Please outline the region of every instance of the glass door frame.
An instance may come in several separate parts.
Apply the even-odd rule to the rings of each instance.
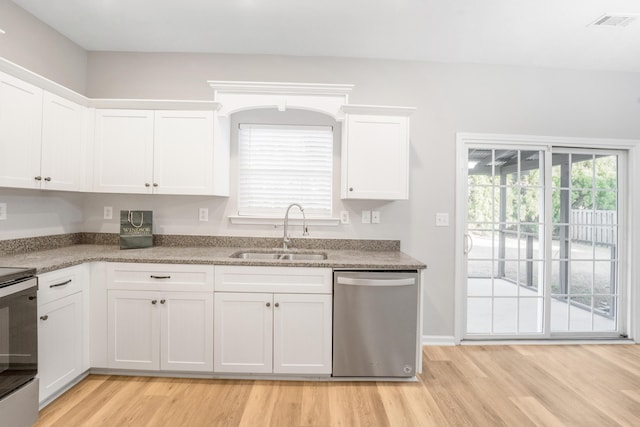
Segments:
[[[545,155],[545,173],[544,186],[551,188],[551,163],[552,149],[585,150],[598,149],[606,154],[606,150],[614,151],[624,159],[619,167],[619,201],[618,210],[622,218],[619,235],[620,263],[618,268],[620,291],[620,308],[618,318],[618,330],[632,338],[640,328],[640,316],[636,313],[640,305],[640,290],[634,281],[640,271],[639,262],[627,262],[640,254],[640,218],[634,218],[633,211],[640,213],[640,141],[632,140],[623,140],[484,134],[458,133],[456,137],[457,158],[456,171],[456,222],[455,291],[455,331],[454,342],[459,343],[465,340],[573,339],[577,338],[592,339],[608,337],[608,334],[588,332],[551,333],[549,329],[550,321],[550,310],[551,286],[551,269],[545,266],[545,306],[544,333],[529,336],[515,335],[474,335],[470,337],[465,336],[466,325],[467,271],[467,196],[468,148],[497,149],[544,150]],[[545,241],[550,242],[552,237],[551,216],[551,191],[545,191],[545,207],[544,211]],[[545,248],[545,264],[551,260],[551,244]],[[618,337],[619,332],[614,332],[611,337]]]
[[[603,331],[555,331],[550,333],[552,338],[568,338],[572,339],[581,338],[620,338],[621,334],[626,335],[627,327],[628,303],[626,290],[628,286],[627,270],[626,265],[628,246],[626,233],[619,231],[626,229],[627,219],[629,213],[627,200],[629,194],[627,190],[628,172],[627,152],[623,150],[615,150],[607,148],[588,148],[552,147],[548,154],[548,159],[550,166],[553,154],[618,155],[617,206],[618,219],[617,254],[618,263],[617,272],[617,282],[618,308],[616,312],[616,331],[607,332]],[[551,225],[548,229],[547,239],[552,242],[551,198],[553,191],[551,186],[548,196],[549,204],[548,214]],[[548,284],[548,291],[549,303],[552,296],[551,287],[551,267],[544,277]],[[552,167],[549,167],[549,180],[551,180]],[[549,262],[553,261],[549,252]],[[550,246],[546,249],[551,250]]]

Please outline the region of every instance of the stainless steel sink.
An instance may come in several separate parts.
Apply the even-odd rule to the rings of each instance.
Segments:
[[[304,260],[302,261],[311,260],[326,260],[327,256],[326,253],[320,252],[271,252],[245,251],[240,251],[233,254],[229,257],[233,258],[255,260]]]

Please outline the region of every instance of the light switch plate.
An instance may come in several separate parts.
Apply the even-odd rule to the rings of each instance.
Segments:
[[[367,224],[371,223],[371,211],[369,210],[363,210],[361,214],[362,218],[362,222],[363,224]]]
[[[340,214],[340,220],[341,224],[349,224],[350,222],[349,211],[341,211]]]
[[[380,223],[380,211],[372,211],[371,214],[371,221],[373,224],[377,224]]]
[[[7,220],[7,203],[0,203],[0,220]]]
[[[113,218],[113,208],[110,206],[105,206],[104,209],[104,213],[103,217],[105,220],[109,220]]]
[[[449,226],[449,214],[447,213],[436,213],[436,226],[440,227],[444,227]]]
[[[205,221],[205,222],[209,220],[208,215],[208,208],[199,208],[199,221]]]

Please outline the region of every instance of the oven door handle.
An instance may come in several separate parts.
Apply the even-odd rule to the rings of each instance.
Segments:
[[[69,280],[56,284],[51,285],[48,287],[53,288],[64,286],[72,282],[72,279],[69,279]]]

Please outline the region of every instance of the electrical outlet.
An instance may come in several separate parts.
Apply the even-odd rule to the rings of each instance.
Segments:
[[[436,213],[436,226],[440,227],[444,227],[449,226],[449,214],[447,213]]]
[[[207,221],[209,220],[208,215],[208,208],[199,208],[199,221]]]
[[[7,220],[7,203],[0,203],[0,220]]]
[[[371,214],[371,221],[373,224],[377,224],[380,223],[380,211],[372,211]]]
[[[370,224],[371,222],[371,211],[369,210],[363,210],[361,214],[362,218],[362,223],[365,224]]]
[[[341,211],[340,214],[340,220],[341,224],[349,224],[350,222],[349,212],[347,211]]]
[[[105,220],[111,220],[113,217],[113,208],[110,206],[105,206],[104,209],[104,214],[103,216]]]

